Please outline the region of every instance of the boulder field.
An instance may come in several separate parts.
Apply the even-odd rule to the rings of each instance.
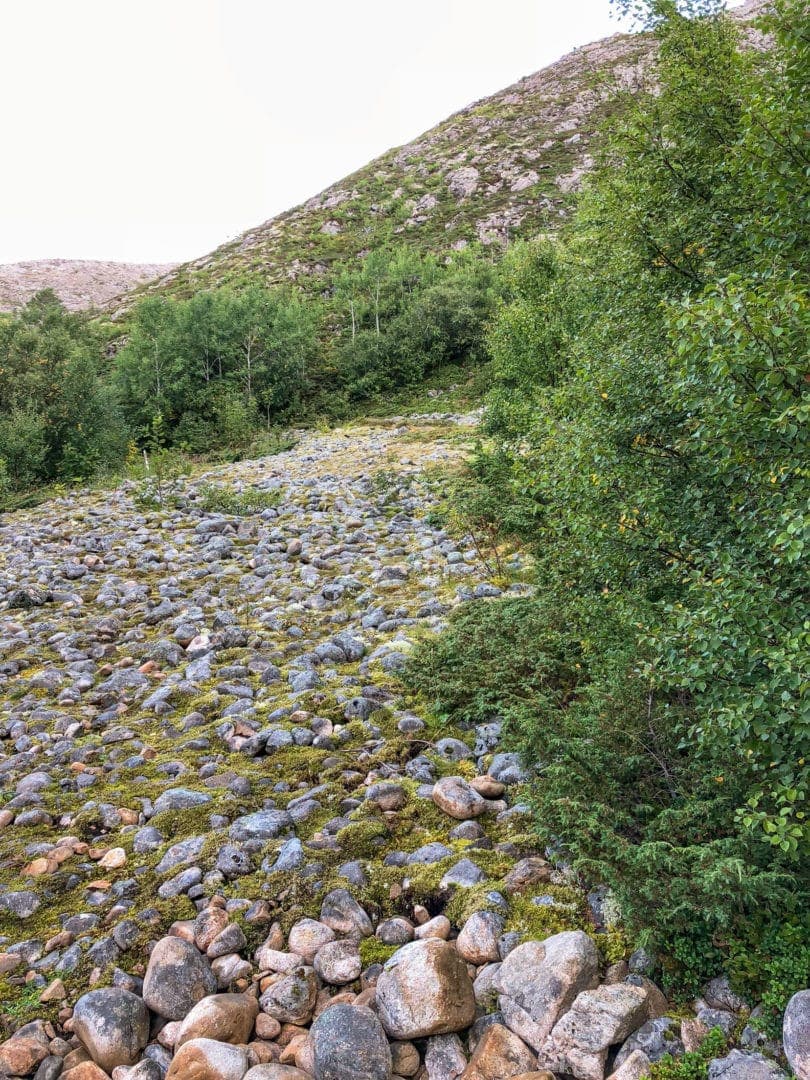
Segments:
[[[444,529],[436,490],[471,445],[475,416],[435,415],[303,436],[293,450],[186,478],[74,493],[0,519],[0,1076],[55,1080],[639,1080],[666,1054],[683,1055],[719,1027],[728,1045],[708,1067],[708,1080],[810,1080],[810,990],[794,996],[786,1013],[783,1044],[769,1043],[748,1020],[751,1008],[718,976],[687,1011],[673,1007],[655,981],[655,963],[614,924],[603,890],[586,891],[560,857],[538,849],[527,796],[535,775],[504,742],[498,716],[468,730],[451,726],[408,692],[400,675],[415,645],[439,631],[457,606],[530,594],[531,570],[521,553],[505,554],[501,579],[492,582],[476,537]]]

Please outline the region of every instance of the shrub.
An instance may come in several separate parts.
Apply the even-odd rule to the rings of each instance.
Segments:
[[[656,93],[644,94],[607,142],[562,243],[521,248],[507,261],[506,296],[491,334],[495,388],[488,404],[488,443],[474,462],[473,479],[489,491],[476,500],[488,518],[523,538],[536,557],[538,598],[529,633],[517,632],[510,602],[453,620],[445,643],[421,651],[412,680],[451,718],[475,719],[499,710],[516,745],[541,769],[533,794],[540,837],[560,848],[584,879],[609,884],[631,929],[649,936],[666,956],[669,978],[693,992],[755,924],[761,943],[808,903],[810,740],[806,703],[808,656],[804,559],[809,530],[806,350],[810,313],[806,284],[810,246],[803,139],[810,117],[805,90],[810,69],[808,10],[797,0],[777,0],[762,27],[772,33],[773,49],[755,56],[739,48],[738,31],[725,16],[689,20],[671,3],[650,4],[661,40]],[[784,988],[793,976],[779,968],[773,982]],[[807,941],[807,924],[796,924],[802,949]],[[510,654],[523,678],[509,679]]]
[[[8,484],[13,490],[20,491],[30,487],[43,477],[48,445],[45,417],[33,410],[19,407],[0,417],[0,451]]]

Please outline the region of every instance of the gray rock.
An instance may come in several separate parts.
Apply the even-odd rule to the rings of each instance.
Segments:
[[[787,1074],[774,1062],[770,1061],[760,1054],[756,1053],[742,1052],[735,1049],[726,1057],[713,1059],[709,1064],[707,1074],[707,1080],[787,1080]]]
[[[489,776],[496,781],[507,785],[526,782],[531,779],[531,772],[522,763],[518,753],[495,753],[487,771]]]
[[[143,1000],[151,1010],[167,1020],[182,1020],[200,999],[216,992],[217,984],[209,964],[194,946],[179,937],[164,937],[155,946],[151,954],[144,979]]]
[[[290,814],[285,810],[264,810],[238,818],[234,821],[229,830],[230,839],[240,842],[259,841],[263,842],[273,839],[290,830],[293,825],[293,820]]]
[[[318,987],[317,978],[312,967],[300,966],[271,985],[261,996],[259,1000],[261,1010],[281,1023],[304,1025],[308,1023],[312,1017],[317,997]]]
[[[356,944],[348,939],[326,943],[316,954],[313,962],[316,973],[326,983],[339,986],[348,984],[359,978],[362,968],[359,952]]]
[[[810,1080],[810,990],[803,990],[792,996],[785,1010],[783,1026],[783,1043],[785,1055],[792,1070],[798,1080]]]
[[[130,1066],[136,1063],[149,1039],[149,1016],[147,1008],[142,999],[124,989],[111,987],[92,991],[79,998],[74,1008],[73,1017],[74,1031],[94,1061],[109,1074],[116,1066]]]
[[[624,1042],[616,1058],[615,1065],[620,1066],[635,1050],[641,1050],[654,1064],[666,1054],[678,1056],[684,1053],[684,1046],[678,1034],[679,1024],[669,1017],[660,1017],[645,1022]]]
[[[366,937],[373,935],[373,926],[367,914],[346,889],[336,889],[329,892],[322,902],[320,921],[338,933]]]
[[[457,1034],[435,1035],[428,1039],[425,1054],[425,1066],[427,1074],[427,1080],[455,1080],[462,1075],[467,1066],[467,1061],[462,1042]]]
[[[204,836],[193,836],[176,843],[169,848],[159,862],[155,869],[157,874],[165,874],[179,866],[192,862],[200,855],[206,839]]]
[[[311,1036],[316,1080],[390,1080],[392,1073],[392,1055],[384,1030],[378,1018],[369,1008],[338,1003],[324,1011],[311,1027]]]
[[[443,875],[440,884],[440,889],[445,890],[455,887],[469,888],[479,883],[486,878],[483,872],[471,859],[465,858],[460,860]]]
[[[37,894],[30,890],[11,891],[0,896],[0,908],[20,919],[27,919],[39,909],[41,902]]]
[[[232,844],[226,844],[220,850],[217,857],[215,868],[227,878],[231,879],[250,874],[252,870],[250,856],[239,846]]]

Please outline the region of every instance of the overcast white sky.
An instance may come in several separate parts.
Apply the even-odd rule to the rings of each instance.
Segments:
[[[51,257],[160,261],[185,260],[204,253],[243,230],[309,197],[390,147],[406,142],[459,108],[555,60],[567,50],[619,30],[607,0],[414,0],[402,4],[376,0],[0,0],[0,262]]]

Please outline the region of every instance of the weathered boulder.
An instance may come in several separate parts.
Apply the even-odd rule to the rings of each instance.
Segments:
[[[323,901],[320,914],[321,922],[336,932],[356,937],[367,937],[373,935],[373,926],[368,915],[347,890],[338,888],[328,893]]]
[[[301,966],[278,980],[265,990],[259,1001],[262,1011],[282,1023],[301,1025],[307,1024],[312,1017],[317,997],[318,987],[316,975],[311,967]]]
[[[499,960],[499,938],[503,932],[504,920],[497,913],[486,911],[479,911],[470,916],[462,928],[456,941],[456,947],[463,959],[477,966]]]
[[[166,1074],[166,1080],[242,1080],[248,1070],[249,1061],[246,1049],[210,1039],[200,1038],[185,1043],[174,1057]]]
[[[341,940],[326,944],[317,953],[314,960],[314,967],[317,974],[324,982],[334,985],[344,985],[352,982],[360,976],[362,969],[362,963],[357,945],[349,940]]]
[[[326,944],[335,940],[335,931],[324,923],[310,918],[301,918],[291,927],[288,939],[289,950],[301,957],[308,965],[312,963],[317,952]]]
[[[435,1035],[427,1040],[425,1052],[425,1071],[427,1075],[426,1080],[458,1080],[466,1069],[467,1061],[462,1041],[456,1033]]]
[[[522,1040],[502,1024],[495,1023],[488,1026],[476,1045],[468,1066],[462,1075],[461,1080],[506,1080],[520,1073],[534,1069],[537,1063],[535,1055]]]
[[[49,1045],[50,1041],[44,1029],[43,1021],[34,1021],[25,1025],[0,1046],[0,1069],[12,1076],[28,1076],[50,1055]]]
[[[774,1062],[757,1053],[749,1053],[733,1049],[727,1057],[713,1059],[709,1064],[707,1074],[708,1080],[787,1080],[787,1074]]]
[[[229,830],[229,835],[232,840],[243,843],[254,841],[263,842],[277,837],[291,829],[294,823],[290,814],[285,810],[266,810],[257,812],[235,819]]]
[[[208,962],[192,944],[178,937],[167,936],[157,942],[150,956],[143,987],[143,999],[149,1009],[168,1020],[183,1020],[199,1000],[217,992],[217,982]]]
[[[557,1021],[582,991],[595,988],[598,984],[598,953],[592,940],[582,931],[565,931],[539,942],[526,942],[509,953],[501,965],[494,982],[499,995],[498,1002],[506,1025],[538,1052]]]
[[[680,1037],[680,1032],[683,1028],[683,1024],[679,1026],[672,1018],[664,1016],[648,1020],[632,1033],[624,1043],[616,1056],[615,1064],[618,1068],[635,1050],[640,1050],[654,1063],[667,1054],[675,1056],[684,1052],[684,1044]],[[703,1032],[697,1042],[698,1046],[708,1032],[703,1027]]]
[[[611,1074],[608,1080],[645,1080],[650,1076],[651,1064],[650,1060],[642,1050],[634,1050],[630,1056]]]
[[[376,990],[376,1004],[381,1021],[388,1034],[395,1039],[410,1039],[459,1031],[469,1026],[474,1019],[476,1007],[472,984],[464,962],[453,945],[439,939],[407,943],[389,959],[378,979]]]
[[[130,1066],[136,1063],[148,1041],[150,1023],[148,1010],[143,1000],[127,990],[115,986],[92,991],[82,996],[76,1003],[73,1014],[74,1032],[95,1062],[108,1073],[118,1066]]]
[[[326,1009],[313,1024],[310,1032],[313,1048],[316,1080],[389,1080],[392,1074],[392,1055],[385,1033],[377,1016],[367,1007],[344,1004],[336,1004]]]
[[[175,1041],[175,1050],[192,1039],[204,1038],[235,1044],[243,1044],[248,1042],[259,1010],[256,998],[246,994],[216,994],[202,999],[196,1003],[183,1021]]]
[[[455,819],[462,820],[479,816],[491,808],[491,803],[476,792],[462,776],[451,776],[440,779],[434,786],[432,793],[433,802],[445,813]]]
[[[787,1005],[784,1016],[783,1027],[783,1045],[786,1058],[797,1080],[810,1080],[810,990],[804,990],[793,995]]]

